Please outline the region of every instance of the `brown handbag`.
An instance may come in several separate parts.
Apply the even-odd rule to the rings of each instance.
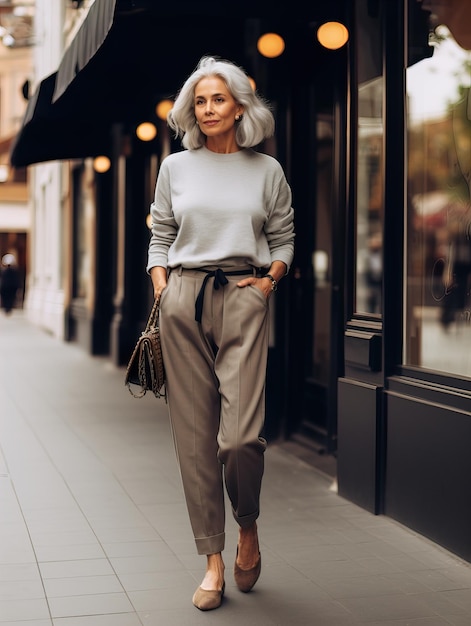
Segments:
[[[136,398],[140,398],[144,396],[147,391],[152,391],[157,398],[166,397],[165,380],[165,372],[161,347],[159,321],[159,300],[155,299],[145,330],[141,334],[134,349],[126,369],[125,383],[132,395]],[[138,386],[139,390],[135,391],[132,387],[133,385]]]

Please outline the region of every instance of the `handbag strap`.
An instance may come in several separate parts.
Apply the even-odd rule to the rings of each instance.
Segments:
[[[150,329],[155,327],[156,326],[159,315],[159,305],[160,299],[156,298],[152,307],[147,323],[146,327],[144,332],[148,332]]]

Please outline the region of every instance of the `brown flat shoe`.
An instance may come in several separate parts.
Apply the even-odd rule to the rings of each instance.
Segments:
[[[198,587],[193,596],[192,602],[195,607],[202,611],[206,611],[215,609],[220,607],[224,595],[225,587],[225,582],[221,590],[206,590]]]
[[[237,586],[239,590],[245,593],[249,592],[253,587],[257,581],[260,575],[261,571],[261,555],[259,552],[259,558],[257,564],[252,568],[248,570],[244,570],[237,565],[238,547],[237,549],[236,558],[234,566],[234,578]]]

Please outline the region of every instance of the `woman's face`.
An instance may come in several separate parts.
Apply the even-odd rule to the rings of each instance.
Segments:
[[[201,131],[208,137],[220,137],[235,133],[234,125],[236,116],[243,114],[243,107],[235,101],[232,95],[223,80],[216,76],[210,76],[202,79],[198,82],[195,88],[194,102],[195,116]]]

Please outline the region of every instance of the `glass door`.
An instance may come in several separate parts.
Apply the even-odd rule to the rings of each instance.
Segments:
[[[311,164],[312,170],[310,178],[313,204],[307,223],[308,234],[304,239],[307,250],[303,256],[305,261],[302,302],[303,314],[303,341],[301,345],[303,365],[300,414],[301,418],[298,433],[308,438],[322,452],[333,453],[336,449],[336,401],[337,363],[334,350],[336,329],[333,320],[337,313],[335,299],[339,292],[335,285],[335,264],[343,259],[339,234],[334,235],[335,221],[335,199],[333,195],[334,163],[334,118],[332,114],[320,113],[316,117],[315,148]],[[334,240],[338,240],[338,246],[334,246]]]

